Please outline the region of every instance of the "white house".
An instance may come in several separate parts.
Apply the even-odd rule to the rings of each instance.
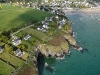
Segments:
[[[20,38],[16,38],[18,39],[13,39],[12,41],[13,45],[17,46],[21,44],[22,42]]]
[[[49,28],[47,24],[45,24],[42,26],[46,29],[48,29]]]
[[[51,18],[48,20],[52,22],[53,21],[53,17],[49,17]]]
[[[57,22],[59,30],[61,27],[62,29],[62,25],[63,27],[66,23],[66,19],[63,18],[63,20]]]
[[[27,34],[24,38],[24,40],[27,40],[31,37],[29,33],[28,36]]]
[[[3,49],[0,45],[0,53],[4,52],[3,51]]]
[[[42,31],[44,29],[43,26],[39,26],[37,29],[37,30]]]
[[[45,0],[45,3],[49,2],[47,1],[49,0]]]
[[[55,16],[56,19],[60,18],[57,16],[59,15]]]
[[[64,19],[62,21],[65,25],[66,19],[62,18]]]

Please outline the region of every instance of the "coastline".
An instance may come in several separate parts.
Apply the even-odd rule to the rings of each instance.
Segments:
[[[66,14],[78,13],[82,13],[91,14],[89,13],[94,14],[100,14],[100,7],[98,8],[93,8],[81,9],[78,10],[74,9],[68,10],[64,10],[62,11]]]
[[[47,52],[43,49],[42,51],[41,48],[39,47],[36,50],[40,51],[40,53],[42,53],[43,55],[48,58],[50,54],[50,56],[55,57],[56,56],[56,58],[58,61],[59,59],[61,60],[64,59],[65,55],[70,55],[70,48],[68,49],[68,52],[67,52],[64,54],[64,52],[54,52],[50,50]],[[91,14],[100,14],[100,9],[80,9],[80,10],[75,10],[73,9],[73,10],[63,10],[63,11],[65,14],[73,14],[73,13],[84,13],[85,14],[86,13],[86,14],[90,14],[91,13]],[[69,42],[69,43],[72,47],[75,48],[76,50],[78,50],[78,51],[82,51],[84,48],[80,47],[77,43],[74,37],[73,37],[73,33],[72,32],[73,30],[71,30],[71,34],[69,36],[67,35],[67,36],[64,36],[67,39],[67,42]],[[71,41],[71,38],[75,41]],[[71,35],[72,34],[72,35]],[[73,42],[74,42],[74,43]],[[62,51],[63,51],[63,50]]]
[[[55,43],[59,40],[60,41],[60,45],[56,45],[56,46],[53,44],[52,43],[48,44],[44,43],[46,44],[42,44],[36,45],[38,46],[34,49],[37,54],[36,53],[36,58],[37,58],[39,53],[40,53],[45,57],[47,58],[50,57],[56,58],[54,57],[58,58],[62,58],[61,59],[65,56],[63,55],[69,55],[69,57],[71,53],[70,52],[70,46],[71,46],[76,49],[76,50],[81,51],[83,48],[78,45],[74,37],[73,38],[74,34],[74,33],[72,29],[71,24],[71,22],[69,26],[71,27],[71,29],[70,29],[67,31],[62,29],[61,31],[63,32],[59,33],[59,35],[56,35],[55,38],[50,39],[52,40],[48,40],[51,41]],[[65,11],[61,11],[66,14],[66,10]],[[69,12],[76,11],[76,10],[69,11],[68,9]],[[65,15],[62,16],[67,17]],[[56,13],[55,15],[57,15]],[[61,13],[60,15],[62,15]]]

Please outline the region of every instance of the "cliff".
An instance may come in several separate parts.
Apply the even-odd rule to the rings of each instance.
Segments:
[[[63,34],[65,35],[60,34],[55,37],[47,42],[46,44],[42,44],[38,45],[39,46],[35,49],[38,51],[42,53],[45,57],[50,57],[48,56],[55,57],[63,57],[66,53],[66,55],[70,55],[70,46],[72,46],[76,49],[79,50],[80,46],[78,46],[76,41],[70,33],[65,34],[67,35]]]

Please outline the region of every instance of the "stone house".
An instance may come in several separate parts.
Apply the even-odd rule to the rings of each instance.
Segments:
[[[19,49],[18,49],[14,51],[15,55],[19,57],[21,57],[26,53],[23,52]]]

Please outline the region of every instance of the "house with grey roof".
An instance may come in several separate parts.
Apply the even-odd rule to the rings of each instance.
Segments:
[[[29,34],[25,36],[24,39],[25,40],[27,40],[32,36]]]
[[[48,20],[52,22],[53,21],[53,17],[49,17],[51,18]]]
[[[63,18],[63,19],[57,22],[58,26],[59,29],[63,27],[66,23],[66,19]]]
[[[21,44],[22,42],[20,38],[17,38],[12,40],[13,45],[17,46]]]
[[[0,53],[4,52],[3,51],[3,47],[1,45],[0,47]]]
[[[19,57],[21,57],[26,53],[23,52],[19,49],[18,49],[14,51],[15,55]]]
[[[42,25],[37,28],[37,30],[44,32],[46,32],[46,31],[49,27],[49,25],[48,27],[49,23],[45,21],[42,21]]]
[[[46,32],[46,28],[43,28],[48,26],[43,25],[43,26],[40,26],[36,29],[43,32]],[[43,26],[44,26],[44,27]]]
[[[43,26],[39,26],[37,29],[37,30],[42,31],[44,29]]]

